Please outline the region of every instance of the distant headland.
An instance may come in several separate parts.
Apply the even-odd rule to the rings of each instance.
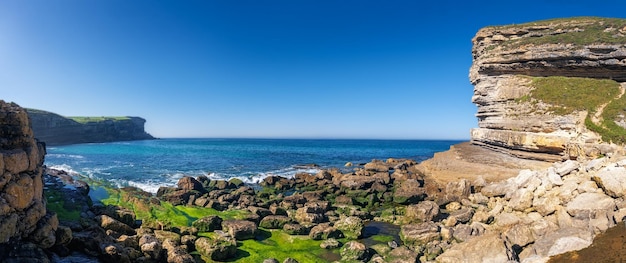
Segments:
[[[145,131],[144,126],[146,120],[139,117],[65,117],[51,112],[34,109],[26,109],[31,122],[35,137],[49,145],[63,145],[85,143],[93,143],[136,140],[143,140],[156,139]]]

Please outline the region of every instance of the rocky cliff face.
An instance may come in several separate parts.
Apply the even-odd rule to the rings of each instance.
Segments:
[[[620,142],[626,135],[626,130],[613,127],[624,121],[623,107],[604,119],[597,117],[605,114],[604,107],[608,104],[620,102],[625,85],[619,83],[626,82],[626,19],[584,18],[550,20],[519,25],[482,28],[473,39],[473,64],[470,70],[470,81],[475,87],[472,100],[477,106],[478,128],[471,130],[471,139],[473,143],[524,158],[553,161],[563,159],[571,159],[583,156],[596,156],[613,151],[617,148],[607,142]],[[545,78],[576,83],[587,81],[579,78],[605,79],[615,83],[613,91],[606,91],[605,99],[585,108],[547,99],[545,92],[541,96],[536,91]],[[580,94],[579,102],[586,100],[585,92],[593,92],[588,85],[563,84],[561,98],[567,93],[566,89],[577,89],[572,94]],[[549,82],[546,88],[560,88],[559,83]],[[610,129],[612,134],[603,134]],[[558,91],[553,91],[559,99]]]
[[[61,145],[83,143],[122,141],[154,139],[150,134],[146,133],[144,129],[145,119],[137,117],[126,117],[118,119],[104,119],[93,121],[78,122],[72,119],[68,118],[50,112],[29,109],[28,114],[32,123],[32,128],[37,138],[49,145]]]
[[[46,151],[44,145],[40,143],[33,137],[33,133],[30,127],[28,116],[24,110],[15,104],[10,104],[0,100],[0,245],[17,241],[29,239],[39,244],[43,247],[50,247],[55,243],[54,231],[59,223],[55,215],[46,215],[46,208],[43,193],[42,167]]]

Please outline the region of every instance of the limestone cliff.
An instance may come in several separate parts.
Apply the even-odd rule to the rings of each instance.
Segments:
[[[10,104],[0,100],[0,245],[8,243],[13,244],[17,241],[29,238],[43,247],[50,247],[55,243],[53,230],[57,229],[58,222],[55,215],[46,215],[46,207],[43,192],[42,167],[46,148],[34,138],[26,112],[16,104]]]
[[[32,123],[32,128],[36,137],[48,145],[59,145],[87,143],[138,140],[155,139],[150,134],[146,133],[144,129],[145,119],[137,117],[130,117],[108,118],[103,117],[85,118],[68,118],[50,112],[32,109],[28,109],[27,111]]]
[[[618,149],[609,142],[622,144],[626,137],[626,131],[623,127],[625,113],[623,96],[626,79],[626,19],[583,18],[557,19],[517,25],[487,27],[480,30],[473,39],[473,64],[470,70],[470,80],[474,87],[473,103],[477,105],[478,128],[471,130],[471,141],[476,144],[524,158],[553,161],[563,159],[600,155]]]

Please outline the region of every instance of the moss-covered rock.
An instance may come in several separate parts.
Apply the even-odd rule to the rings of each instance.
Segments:
[[[265,217],[260,221],[259,226],[268,229],[282,229],[284,225],[292,221],[289,217],[280,215],[270,215]]]
[[[223,260],[230,259],[234,257],[237,251],[237,244],[234,238],[217,235],[210,238],[206,237],[202,237],[198,238],[195,242],[195,247],[198,252],[202,255],[213,260]]]
[[[207,216],[199,219],[193,222],[192,225],[194,227],[200,232],[213,232],[214,230],[221,229],[222,219],[221,217],[214,215],[210,215],[212,216]]]
[[[342,232],[345,237],[349,239],[357,239],[361,236],[364,225],[363,221],[360,217],[351,216],[347,217],[341,219],[335,223],[335,227]]]

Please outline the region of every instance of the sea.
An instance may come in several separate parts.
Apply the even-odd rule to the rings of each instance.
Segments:
[[[358,165],[377,159],[384,160],[388,158],[405,158],[422,161],[431,157],[437,152],[448,150],[451,145],[461,142],[452,140],[356,140],[306,139],[177,139],[167,139],[121,142],[80,144],[48,147],[45,163],[48,167],[63,170],[78,178],[107,184],[116,187],[134,186],[155,194],[160,186],[174,186],[181,177],[205,175],[212,179],[223,179],[238,178],[247,183],[254,184],[271,175],[289,177],[301,172],[316,173],[321,169],[331,168],[350,169],[344,166],[348,162]]]

